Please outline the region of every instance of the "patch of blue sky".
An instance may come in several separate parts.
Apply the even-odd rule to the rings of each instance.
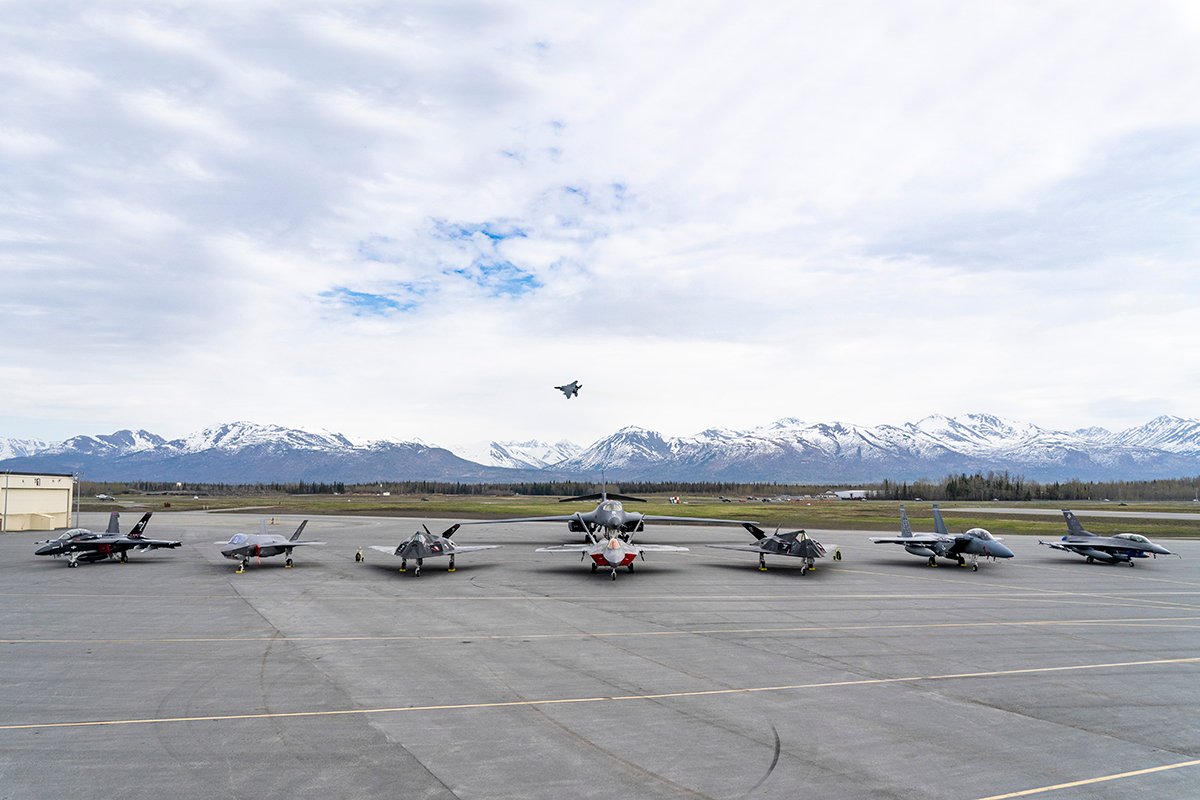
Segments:
[[[441,238],[451,240],[471,240],[477,235],[482,235],[495,242],[513,238],[527,238],[528,234],[526,230],[512,223],[496,221],[487,221],[480,223],[454,223],[446,220],[434,219],[433,226],[435,235]]]
[[[332,289],[321,293],[321,297],[334,302],[348,309],[356,316],[385,316],[412,311],[418,307],[418,301],[410,297],[402,298],[384,294],[356,291],[343,286],[337,286]]]
[[[493,297],[520,297],[541,288],[543,284],[535,275],[518,267],[510,262],[501,260],[478,259],[466,268],[450,270],[446,274],[456,275],[465,279],[484,289]]]

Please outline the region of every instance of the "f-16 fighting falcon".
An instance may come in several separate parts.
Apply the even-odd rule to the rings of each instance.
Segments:
[[[555,386],[554,388],[561,391],[568,400],[577,395],[582,386],[578,381],[572,381],[571,383],[559,386]]]
[[[227,558],[240,561],[236,574],[241,574],[245,572],[251,557],[258,558],[286,554],[285,568],[293,567],[292,549],[299,546],[322,545],[327,543],[312,541],[300,541],[299,538],[308,520],[302,521],[289,540],[280,535],[267,533],[267,522],[264,518],[261,522],[259,534],[235,534],[228,541],[214,543],[222,546],[221,553]]]
[[[450,539],[461,525],[455,524],[440,535],[432,534],[423,523],[423,531],[416,532],[410,539],[395,547],[378,545],[372,545],[371,549],[400,557],[401,561],[400,572],[406,572],[408,560],[415,561],[414,575],[419,578],[424,559],[437,557],[449,556],[447,572],[456,572],[455,557],[458,554],[498,548],[498,545],[459,546]]]
[[[598,500],[598,504],[592,511],[561,515],[502,519],[498,520],[480,520],[460,523],[464,525],[485,524],[500,524],[518,522],[567,522],[569,532],[587,534],[589,539],[618,537],[627,540],[635,533],[643,530],[646,522],[676,522],[733,525],[746,525],[751,523],[739,520],[708,518],[651,515],[625,511],[622,502],[646,502],[644,499],[601,491],[601,493],[561,499],[561,503]]]
[[[1134,559],[1154,557],[1158,555],[1176,555],[1163,546],[1154,543],[1144,536],[1134,533],[1119,533],[1109,537],[1103,537],[1085,530],[1080,522],[1070,510],[1062,510],[1069,532],[1058,541],[1047,542],[1039,540],[1039,544],[1084,556],[1089,564],[1098,560],[1105,563],[1114,564],[1125,562],[1131,567],[1135,566]]]
[[[644,552],[685,552],[689,548],[669,545],[641,545],[632,542],[632,534],[624,538],[614,535],[598,539],[588,531],[587,536],[589,542],[585,544],[567,544],[538,548],[535,552],[572,553],[581,553],[581,561],[590,556],[592,560],[591,571],[595,574],[601,567],[610,570],[610,579],[615,581],[618,568],[624,566],[630,573],[634,571],[634,561],[639,555],[644,559]]]
[[[827,549],[821,543],[808,537],[804,530],[780,533],[777,528],[775,534],[769,535],[751,523],[742,524],[755,537],[756,542],[752,544],[726,544],[706,545],[712,548],[753,552],[759,555],[759,571],[767,571],[765,558],[767,554],[802,558],[800,572],[802,576],[811,570],[815,570],[815,559],[827,556]],[[837,545],[832,545],[832,560],[842,560],[841,552]]]
[[[79,528],[67,530],[56,539],[43,542],[34,555],[67,556],[67,566],[74,569],[81,560],[89,563],[111,558],[121,563],[128,562],[128,551],[135,548],[141,551],[163,548],[176,548],[182,545],[180,541],[155,540],[146,538],[142,535],[153,513],[147,511],[127,536],[119,533],[119,512],[112,511],[106,532],[101,533]]]
[[[933,504],[933,511],[936,533],[913,533],[904,506],[900,505],[901,533],[900,537],[871,537],[871,542],[900,544],[911,554],[927,558],[929,567],[937,567],[937,558],[953,560],[960,566],[966,566],[968,557],[973,571],[977,571],[979,556],[996,559],[1014,557],[1012,551],[984,528],[972,528],[961,534],[950,534],[944,522],[938,504]]]

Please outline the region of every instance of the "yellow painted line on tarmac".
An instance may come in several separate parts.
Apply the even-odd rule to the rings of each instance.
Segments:
[[[637,701],[726,696],[793,691],[811,689],[870,686],[961,679],[981,678],[1146,666],[1161,666],[1200,663],[1200,657],[1002,670],[982,672],[851,680],[816,683],[643,694],[431,705],[318,711],[268,712],[264,713],[42,723],[8,724],[0,725],[0,731],[67,728],[80,728],[219,721],[355,716],[462,710],[472,710]]]
[[[1150,617],[1119,619],[1108,618],[1073,620],[1023,620],[1013,621],[873,624],[829,626],[812,625],[808,626],[741,628],[678,629],[667,630],[506,634],[434,634],[420,635],[406,634],[323,636],[297,636],[279,635],[215,637],[111,638],[36,639],[0,639],[0,644],[24,645],[29,644],[82,645],[115,644],[125,645],[154,644],[290,642],[437,641],[472,641],[539,640],[741,634],[829,633],[885,630],[921,630],[1067,626],[1112,627],[1142,627],[1192,629],[1200,626],[1173,623],[1200,622],[1200,616],[1181,617]]]
[[[1193,760],[1144,769],[1080,780],[1048,786],[1024,790],[981,798],[978,800],[1006,800],[1065,789],[1083,786],[1172,770],[1200,765],[1200,759]]]

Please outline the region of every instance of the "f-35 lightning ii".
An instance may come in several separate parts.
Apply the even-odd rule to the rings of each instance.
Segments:
[[[480,520],[460,523],[464,525],[487,524],[500,524],[518,522],[567,522],[569,532],[586,534],[589,541],[594,539],[618,537],[627,540],[635,533],[643,531],[646,522],[669,522],[702,523],[729,525],[746,525],[751,523],[739,520],[693,517],[651,515],[625,511],[623,502],[646,502],[644,499],[601,491],[600,493],[561,499],[560,503],[599,500],[594,510],[566,515],[514,518],[495,520]]]
[[[808,537],[804,530],[780,533],[777,528],[775,533],[770,535],[751,523],[742,524],[755,538],[756,542],[752,544],[724,544],[706,545],[712,548],[753,552],[759,555],[759,571],[767,571],[765,558],[767,554],[802,558],[800,572],[802,576],[811,570],[815,570],[815,559],[827,556],[827,548],[815,540]],[[838,546],[832,545],[832,560],[841,560],[842,556]]]
[[[582,386],[578,381],[572,381],[571,383],[560,386],[555,386],[554,388],[562,392],[567,400],[577,395]]]
[[[163,548],[176,548],[182,545],[180,541],[157,540],[145,538],[143,534],[153,512],[147,512],[127,535],[121,535],[119,529],[119,512],[112,511],[106,531],[101,533],[79,528],[68,530],[55,539],[42,542],[34,555],[67,556],[67,566],[71,568],[77,567],[80,561],[91,563],[111,558],[121,563],[128,562],[128,551],[135,548],[141,551]]]
[[[1134,559],[1154,557],[1158,555],[1176,555],[1163,546],[1154,543],[1144,536],[1134,533],[1119,533],[1109,537],[1103,537],[1085,530],[1080,522],[1070,510],[1062,510],[1069,532],[1058,541],[1049,542],[1039,540],[1039,544],[1084,556],[1089,564],[1098,560],[1105,563],[1114,564],[1125,562],[1131,567],[1135,566]]]
[[[411,560],[415,561],[414,575],[420,578],[423,561],[428,558],[449,556],[447,572],[456,572],[455,557],[458,554],[498,548],[498,545],[459,546],[450,539],[461,525],[455,524],[440,535],[435,535],[423,524],[423,531],[418,531],[409,539],[396,547],[377,545],[371,545],[372,549],[402,558],[399,572],[407,572],[407,563]]]
[[[594,574],[601,568],[610,570],[610,580],[615,580],[618,567],[625,567],[630,573],[634,571],[634,560],[640,556],[644,559],[644,552],[685,552],[689,548],[669,545],[645,545],[632,543],[632,534],[624,538],[614,535],[598,539],[589,531],[587,544],[567,544],[538,548],[535,552],[570,553],[581,553],[581,561],[592,558],[591,570]]]
[[[224,557],[240,561],[236,574],[241,574],[245,572],[251,557],[259,558],[286,554],[285,568],[293,568],[292,549],[299,546],[322,545],[327,543],[312,541],[300,541],[299,538],[308,521],[302,521],[289,540],[281,535],[267,533],[267,522],[264,518],[261,522],[259,534],[235,534],[227,541],[214,543],[221,546],[221,552]]]
[[[929,567],[937,567],[937,558],[953,560],[961,567],[967,565],[968,559],[973,571],[977,571],[979,557],[994,558],[1013,558],[1013,552],[983,528],[972,528],[961,534],[950,534],[944,522],[938,504],[933,504],[933,511],[936,533],[913,533],[904,505],[900,505],[901,533],[900,537],[871,537],[871,542],[900,544],[911,554],[927,558]]]

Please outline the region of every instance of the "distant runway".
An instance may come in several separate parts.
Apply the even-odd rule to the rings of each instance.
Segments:
[[[1108,517],[1134,519],[1153,519],[1176,520],[1200,522],[1200,512],[1163,512],[1137,511],[1135,506],[1118,507],[1113,509],[1089,509],[1081,510],[1073,509],[1070,503],[1066,501],[1061,508],[1071,509],[1077,517]],[[1006,514],[1062,518],[1061,509],[1000,507],[992,506],[979,506],[948,509],[955,514]]]
[[[420,520],[314,516],[305,533],[330,545],[298,553],[294,570],[273,557],[237,576],[212,542],[258,527],[257,517],[198,513],[156,514],[148,533],[184,540],[184,548],[68,570],[63,561],[33,557],[34,533],[0,536],[0,797],[210,797],[631,798],[1128,798],[1197,796],[1200,784],[1200,541],[1171,540],[1184,559],[1146,560],[1135,568],[1097,565],[1038,546],[1034,537],[1007,536],[1017,558],[970,569],[931,567],[897,547],[870,544],[867,532],[813,532],[818,540],[841,545],[846,558],[806,575],[777,557],[760,573],[754,556],[702,547],[749,538],[740,528],[651,527],[644,540],[692,547],[686,554],[657,554],[612,582],[572,556],[532,552],[536,546],[576,540],[559,523],[462,528],[454,538],[503,548],[459,557],[456,574],[429,560],[420,578],[397,572],[398,562],[374,551],[355,564],[357,547],[400,542]],[[293,530],[298,518],[279,518],[278,530]],[[84,515],[83,523],[102,526],[105,514]]]

